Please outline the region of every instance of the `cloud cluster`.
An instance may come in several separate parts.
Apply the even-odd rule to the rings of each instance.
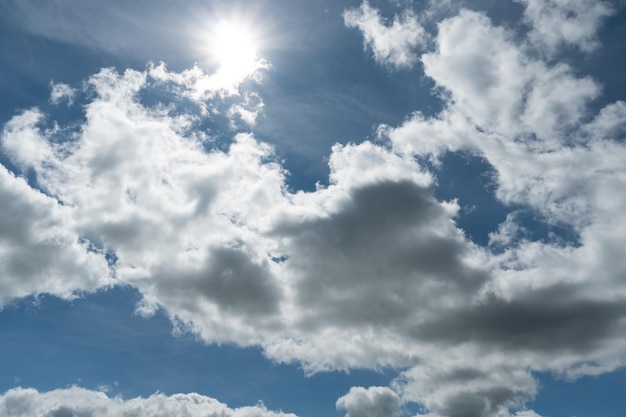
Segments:
[[[252,121],[261,105],[249,95],[238,96],[238,80],[226,81],[195,68],[177,74],[160,65],[143,71],[105,69],[88,79],[89,98],[80,128],[47,127],[44,115],[37,108],[20,113],[4,126],[1,145],[21,177],[0,169],[0,194],[11,205],[0,214],[1,301],[31,293],[48,292],[66,297],[116,282],[134,286],[144,295],[137,311],[147,315],[162,307],[181,328],[195,332],[206,341],[258,345],[275,361],[301,363],[306,372],[388,366],[403,370],[391,387],[354,387],[336,403],[350,417],[394,417],[405,402],[418,402],[429,416],[472,417],[534,416],[522,407],[538,390],[532,372],[551,371],[572,377],[610,371],[626,364],[626,288],[622,279],[626,264],[621,252],[626,232],[624,186],[626,104],[619,102],[593,109],[602,87],[564,63],[543,60],[531,32],[521,40],[507,29],[495,25],[482,13],[465,10],[440,22],[434,48],[418,57],[446,103],[443,111],[432,118],[416,113],[399,127],[381,126],[377,131],[390,145],[368,142],[334,146],[329,157],[329,184],[308,192],[289,190],[286,173],[270,146],[248,133],[234,133],[226,144],[198,130],[201,119],[211,122],[218,112]],[[537,240],[513,235],[521,228],[513,214],[491,236],[492,247],[479,247],[457,226],[458,202],[438,200],[434,197],[435,176],[417,161],[436,161],[446,152],[471,152],[485,159],[495,170],[496,199],[535,214],[543,224],[567,227],[576,238]],[[417,21],[409,12],[386,27],[378,11],[365,4],[344,14],[346,25],[361,29],[378,62],[399,66],[416,62],[413,50],[423,35],[410,29]],[[47,398],[88,398],[124,416],[128,407],[149,408],[151,403],[216,403],[199,396],[158,396],[125,402],[78,389],[41,394],[31,390],[12,390],[3,397],[4,404],[47,404]],[[143,99],[148,92],[163,94],[169,100],[150,105]],[[69,407],[36,411],[58,417],[73,411]],[[592,34],[558,40],[586,45]],[[528,20],[538,2],[526,2]]]
[[[212,398],[193,393],[189,394],[177,394],[170,396],[158,393],[146,398],[137,398],[126,400],[118,397],[110,398],[102,392],[88,390],[75,387],[45,392],[39,392],[33,389],[16,388],[8,391],[0,396],[0,413],[5,416],[18,417],[40,416],[45,417],[157,417],[168,416],[191,417],[295,417],[294,414],[269,411],[262,405],[244,407],[233,409]]]
[[[516,41],[517,35],[493,24],[484,14],[464,10],[440,23],[435,50],[421,56],[426,75],[434,80],[446,102],[446,108],[433,119],[417,114],[397,128],[383,126],[378,130],[398,152],[437,159],[445,152],[470,152],[481,156],[493,167],[496,177],[496,196],[500,201],[526,209],[547,224],[568,227],[577,238],[570,240],[533,241],[515,236],[520,229],[513,215],[492,236],[492,242],[504,242],[504,253],[489,256],[494,266],[488,283],[481,290],[482,297],[468,304],[460,303],[449,309],[440,309],[437,319],[418,328],[419,340],[440,340],[444,346],[464,346],[464,352],[418,365],[404,374],[405,397],[421,403],[443,415],[495,416],[533,396],[536,388],[528,370],[548,370],[574,377],[623,367],[625,287],[621,278],[626,266],[618,254],[626,224],[622,216],[626,203],[622,197],[626,172],[618,161],[626,156],[623,138],[626,120],[622,101],[594,110],[594,100],[600,96],[601,86],[589,77],[581,77],[566,63],[543,61],[536,52],[535,31],[530,32],[526,41]],[[569,41],[587,50],[600,17],[608,13],[605,4],[597,3],[602,12],[571,12],[590,27],[589,36],[543,37],[552,46]],[[527,2],[527,16],[533,16],[534,7],[543,2]]]

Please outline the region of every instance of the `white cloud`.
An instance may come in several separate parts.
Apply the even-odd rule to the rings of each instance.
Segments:
[[[345,417],[395,417],[401,414],[402,410],[402,401],[396,393],[387,387],[371,387],[367,388],[359,387],[352,387],[347,394],[339,398],[336,403],[338,409],[343,409],[347,411]]]
[[[514,416],[517,417],[542,417],[534,411],[532,410],[522,410],[524,411],[520,411],[516,412]]]
[[[515,44],[513,34],[503,28],[493,26],[485,15],[465,10],[457,16],[447,19],[440,23],[438,36],[436,40],[437,51],[422,55],[425,71],[449,96],[450,103],[454,105],[453,111],[448,112],[447,118],[464,116],[476,127],[486,132],[513,137],[534,135],[538,140],[526,141],[526,145],[551,149],[560,147],[570,131],[579,126],[583,112],[590,101],[598,97],[601,89],[597,82],[587,77],[577,78],[572,68],[564,64],[549,65],[527,54],[524,48]],[[443,147],[450,141],[441,141]]]
[[[549,63],[537,58],[530,43],[518,43],[508,30],[492,25],[486,15],[466,10],[440,23],[436,50],[422,56],[426,74],[437,83],[447,107],[433,119],[417,113],[400,127],[381,126],[378,133],[389,138],[397,151],[413,155],[438,157],[445,151],[468,151],[484,157],[496,170],[496,197],[505,203],[516,203],[540,216],[541,222],[569,227],[580,237],[577,243],[557,239],[549,243],[531,241],[527,234],[521,240],[511,239],[519,228],[510,216],[491,240],[504,245],[504,254],[489,256],[493,266],[490,279],[474,302],[439,309],[440,315],[434,322],[418,326],[419,341],[439,339],[448,353],[429,357],[432,361],[414,367],[397,382],[403,390],[403,399],[420,402],[438,415],[455,416],[472,409],[471,415],[501,415],[534,395],[536,387],[526,369],[557,371],[573,377],[609,371],[623,364],[623,302],[625,289],[620,278],[626,266],[617,253],[626,223],[621,220],[626,203],[621,197],[626,171],[616,162],[625,156],[626,148],[622,143],[625,118],[622,101],[605,106],[594,116],[591,104],[600,95],[601,86],[593,79],[576,75],[574,70],[561,62]],[[496,350],[512,352],[507,358]]]
[[[485,356],[471,355],[472,363],[467,362],[468,353],[458,349],[435,361],[426,361],[403,373],[396,383],[405,401],[414,401],[422,404],[437,415],[453,417],[470,416],[509,416],[508,410],[519,406],[533,397],[537,389],[537,384],[529,372],[499,355],[482,351]]]
[[[0,199],[4,204],[0,214],[0,303],[4,304],[13,298],[22,297],[33,294],[49,293],[66,298],[74,298],[77,292],[92,290],[112,284],[105,260],[99,255],[90,251],[88,243],[81,243],[79,235],[72,231],[73,224],[70,209],[60,205],[57,201],[30,188],[24,179],[15,177],[4,166],[0,166]]]
[[[85,107],[86,122],[63,148],[50,147],[46,153],[13,152],[14,158],[25,170],[34,169],[40,187],[63,202],[74,221],[67,228],[102,250],[116,253],[115,273],[118,281],[135,285],[145,297],[142,312],[160,306],[211,342],[235,342],[243,345],[262,344],[275,360],[301,360],[309,371],[357,366],[409,364],[413,353],[405,344],[406,327],[416,313],[412,307],[417,299],[430,300],[436,292],[452,300],[468,288],[480,286],[486,275],[473,259],[481,253],[467,242],[452,220],[458,209],[454,202],[436,202],[430,190],[431,178],[416,162],[370,143],[335,147],[329,160],[331,185],[313,192],[287,193],[283,169],[272,161],[272,149],[249,135],[236,135],[228,151],[204,151],[205,144],[177,129],[179,122],[159,108],[145,108],[137,102],[138,91],[150,87],[147,74],[128,70],[122,75],[106,69],[89,80],[96,97]],[[5,143],[18,143],[22,135],[45,142],[47,133],[33,121],[5,131]],[[378,340],[378,333],[362,334],[362,329],[371,321],[390,334],[388,341]],[[319,288],[321,270],[323,279],[334,292]],[[27,114],[15,117],[9,126],[17,125]],[[372,308],[364,314],[360,310],[364,302]],[[283,263],[274,262],[271,257],[287,257]],[[336,335],[331,345],[327,336]]]
[[[513,243],[525,230],[517,222],[516,218],[518,213],[513,212],[513,213],[508,214],[504,222],[499,225],[497,232],[489,233],[489,246],[497,248],[507,247]]]
[[[2,256],[27,263],[36,252],[42,259],[2,275],[6,298],[47,291],[64,296],[110,283],[103,257],[86,246],[116,253],[115,279],[138,288],[144,298],[138,309],[147,314],[163,307],[173,320],[208,341],[262,346],[268,356],[277,361],[300,361],[306,372],[363,367],[391,366],[406,369],[392,387],[354,388],[336,403],[352,417],[394,416],[403,401],[419,402],[434,416],[506,416],[534,396],[538,388],[531,372],[550,371],[572,376],[605,372],[626,364],[624,258],[621,254],[626,225],[621,219],[626,208],[623,134],[626,117],[622,101],[594,112],[590,110],[601,91],[600,83],[559,62],[546,62],[533,53],[532,46],[477,12],[464,11],[440,23],[435,50],[421,56],[427,76],[434,80],[446,102],[444,111],[432,118],[416,113],[400,127],[382,126],[378,133],[389,138],[392,149],[369,142],[334,146],[329,157],[329,185],[309,192],[290,192],[272,147],[257,140],[253,134],[236,134],[222,151],[194,130],[199,117],[212,118],[227,94],[229,109],[250,105],[235,87],[219,83],[196,67],[178,74],[158,64],[142,72],[105,69],[88,80],[94,96],[85,108],[85,121],[63,142],[55,141],[40,111],[27,110],[4,125],[2,145],[22,175],[34,175],[41,193],[7,171],[0,172],[0,190],[13,207],[0,220],[6,224]],[[456,224],[458,203],[434,198],[435,179],[414,158],[437,157],[449,151],[470,151],[484,158],[496,170],[496,199],[536,214],[539,221],[570,228],[579,241],[515,239],[516,225],[511,215],[491,239],[500,245],[497,254],[473,244]],[[405,39],[409,17],[397,18],[393,26],[384,26],[378,13],[366,3],[343,16],[365,31],[381,26],[400,43],[383,48],[373,34],[370,47],[388,63],[398,66],[399,53],[417,46]],[[145,106],[138,99],[142,92],[152,89],[171,96],[173,104],[188,99],[206,111],[199,116],[174,105]],[[11,390],[11,395],[28,394],[35,400],[47,394]],[[535,415],[530,411],[520,411],[518,417]],[[173,397],[156,396],[166,403]]]
[[[587,150],[587,144],[591,137],[597,137],[601,128],[615,133],[620,131],[621,108],[619,103],[607,106],[590,126],[586,122],[588,108],[601,91],[600,85],[592,78],[575,76],[573,69],[564,64],[547,64],[527,54],[524,47],[516,45],[511,34],[504,29],[493,26],[485,16],[474,12],[462,11],[459,16],[445,20],[440,25],[436,51],[422,56],[426,74],[434,79],[448,98],[448,106],[437,118],[425,118],[418,114],[397,129],[384,128],[381,132],[390,138],[395,148],[403,152],[438,155],[445,150],[479,150],[498,172],[498,197],[507,203],[530,204],[553,221],[582,224],[588,221],[588,205],[581,193],[589,186],[577,176],[568,175],[564,172],[583,162],[593,170],[597,163],[591,164],[591,159],[602,158]],[[590,129],[598,131],[591,134]]]
[[[264,105],[262,100],[258,94],[249,93],[244,95],[243,101],[230,107],[228,111],[228,116],[232,118],[238,118],[245,124],[251,128],[255,126],[258,114],[263,110]],[[236,122],[232,124],[236,127]]]
[[[125,400],[119,397],[110,398],[103,392],[93,391],[77,387],[73,387],[45,392],[39,392],[33,389],[16,388],[8,391],[0,396],[0,414],[13,417],[30,417],[34,416],[51,417],[68,417],[72,416],[91,417],[154,417],[170,416],[189,417],[295,417],[294,414],[270,411],[262,405],[243,407],[233,409],[215,399],[198,394],[176,394],[169,396],[158,393],[146,398],[141,397]]]
[[[51,89],[50,98],[50,103],[57,105],[66,99],[68,107],[72,105],[76,92],[77,91],[67,84],[61,83],[55,83],[51,82],[50,85]]]
[[[368,2],[364,1],[359,8],[347,10],[343,14],[344,22],[347,27],[359,29],[363,35],[365,48],[371,48],[375,59],[379,63],[399,68],[412,66],[417,62],[416,47],[425,45],[427,38],[426,32],[414,14],[407,10],[400,16],[395,16],[392,23],[388,25],[382,17],[377,9],[371,8]]]
[[[45,136],[40,135],[37,129],[37,125],[43,121],[44,115],[37,109],[30,109],[11,119],[4,127],[1,138],[1,142],[2,148],[6,153],[14,164],[23,169],[25,169],[30,166],[35,166],[51,157],[52,151],[50,144],[47,142]]]
[[[532,28],[529,36],[531,41],[543,48],[550,54],[555,54],[564,43],[576,46],[585,52],[590,52],[598,46],[597,31],[603,20],[615,11],[607,1],[591,0],[515,0],[525,6],[524,17],[525,22]]]
[[[440,139],[471,132],[457,143],[482,150],[491,161],[495,144],[475,140],[489,137],[465,118],[453,119],[461,105],[455,103],[435,121],[418,116],[403,128],[403,155],[367,141],[358,145],[335,145],[329,158],[330,184],[311,192],[287,192],[284,170],[273,159],[272,148],[248,135],[236,135],[227,151],[205,150],[207,143],[193,133],[194,115],[182,124],[174,109],[141,106],[137,98],[141,90],[160,86],[147,72],[103,70],[89,81],[95,97],[85,108],[86,121],[63,146],[40,147],[51,141],[40,114],[29,110],[6,124],[2,140],[17,166],[36,172],[38,185],[64,205],[29,188],[25,181],[8,176],[21,185],[16,195],[36,195],[70,219],[52,229],[66,239],[53,259],[73,261],[58,266],[65,276],[58,288],[38,270],[31,274],[17,270],[6,284],[8,296],[47,291],[62,295],[107,284],[108,280],[85,281],[89,275],[65,273],[104,259],[77,243],[79,236],[100,250],[116,253],[115,279],[137,287],[145,297],[139,309],[146,314],[162,306],[175,322],[197,333],[206,341],[262,345],[267,355],[278,361],[300,361],[307,372],[358,367],[396,366],[410,368],[396,384],[403,400],[417,401],[439,414],[454,416],[467,406],[488,417],[533,397],[536,387],[528,371],[595,372],[578,366],[592,358],[603,369],[611,369],[623,361],[622,344],[615,332],[626,312],[601,290],[610,287],[613,296],[624,290],[613,284],[626,265],[613,261],[610,248],[618,246],[624,230],[600,221],[582,230],[582,244],[578,249],[527,242],[495,256],[469,242],[453,221],[459,209],[457,203],[436,201],[432,193],[433,178],[413,159],[411,129],[427,124],[432,133],[442,132]],[[587,139],[587,148],[571,153],[551,153],[553,174],[558,179],[569,166],[561,160],[583,157],[614,173],[612,182],[596,181],[591,206],[612,216],[624,207],[624,199],[606,198],[621,185],[621,144]],[[10,242],[11,250],[38,252],[46,232],[35,229],[27,240]],[[516,150],[516,146],[501,149],[500,179],[515,175],[525,191],[523,171],[509,174],[504,167],[524,168],[524,159],[512,166],[506,150]],[[609,125],[603,132],[615,132],[620,107],[614,107],[590,123]],[[589,275],[611,259],[603,284],[587,284]],[[6,235],[13,239],[36,224],[27,216]],[[173,95],[184,97],[196,87],[177,82]],[[553,302],[555,291],[569,291],[562,303]],[[501,179],[500,187],[514,196],[521,194]],[[352,414],[356,413],[349,396],[340,402]],[[571,205],[556,205],[549,212],[557,215]],[[473,389],[467,389],[467,375],[474,375]],[[387,128],[393,142],[397,131]],[[536,186],[538,194],[552,189]],[[438,369],[428,368],[427,363],[438,363]],[[475,23],[477,16],[461,15]],[[172,72],[166,82],[179,76]],[[437,148],[435,141],[425,149]]]

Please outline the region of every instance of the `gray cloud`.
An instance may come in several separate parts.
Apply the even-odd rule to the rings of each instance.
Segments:
[[[154,272],[154,280],[160,283],[161,299],[176,298],[186,301],[192,310],[198,303],[197,299],[205,299],[213,301],[220,309],[229,314],[237,315],[242,314],[251,318],[257,315],[265,315],[277,312],[281,296],[281,288],[271,275],[266,261],[259,265],[251,260],[248,254],[236,248],[216,248],[209,250],[204,264],[198,270],[194,271],[170,269],[166,266]]]
[[[79,242],[79,235],[71,231],[72,220],[69,211],[60,205],[53,199],[34,190],[21,178],[17,178],[7,171],[4,166],[0,166],[0,199],[3,203],[0,215],[0,303],[4,303],[15,297],[22,297],[32,294],[49,293],[68,298],[74,297],[77,290],[93,290],[111,283],[106,263],[100,255],[89,251],[88,244]]]
[[[454,293],[476,290],[487,277],[480,269],[473,270],[462,262],[469,249],[465,241],[454,233],[451,221],[440,204],[433,198],[429,189],[408,181],[394,182],[386,181],[352,190],[349,198],[341,204],[336,212],[320,219],[304,222],[279,224],[275,231],[280,236],[290,240],[286,267],[296,276],[302,276],[296,285],[297,303],[312,315],[304,314],[304,321],[322,327],[329,323],[351,327],[358,323],[365,325],[377,324],[394,326],[411,319],[415,311],[415,303],[425,305],[437,293]],[[448,222],[448,234],[444,234]]]
[[[490,296],[481,302],[439,316],[429,322],[417,327],[417,337],[421,339],[436,340],[446,343],[460,343],[470,340],[486,346],[497,346],[508,351],[544,351],[554,355],[564,352],[573,352],[583,354],[610,342],[613,336],[623,330],[622,320],[626,317],[626,300],[590,300],[581,295],[573,286],[556,285],[548,288],[535,290],[513,300],[505,300]]]

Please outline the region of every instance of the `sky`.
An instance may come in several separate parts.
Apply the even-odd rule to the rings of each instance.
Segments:
[[[626,192],[626,3],[620,0],[341,0],[174,1],[2,0],[0,10],[0,416],[25,417],[618,417],[626,408]]]

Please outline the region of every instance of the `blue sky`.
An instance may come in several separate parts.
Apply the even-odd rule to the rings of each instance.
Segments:
[[[0,414],[13,416],[80,417],[122,416],[337,417],[621,417],[626,386],[626,263],[622,250],[626,233],[625,105],[626,7],[618,0],[414,1],[146,1],[5,1],[0,4],[0,202]]]

